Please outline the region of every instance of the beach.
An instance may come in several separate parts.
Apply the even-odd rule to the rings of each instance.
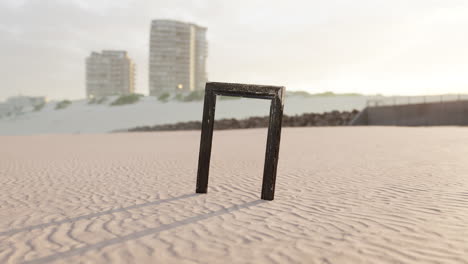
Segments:
[[[260,200],[267,129],[214,131],[208,194],[195,194],[200,131],[141,133],[33,135],[0,137],[0,263],[468,263],[468,129],[460,127],[422,127],[418,128],[390,127],[325,127],[321,128],[283,128],[274,201]]]

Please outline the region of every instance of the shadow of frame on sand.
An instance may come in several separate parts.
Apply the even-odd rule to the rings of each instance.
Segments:
[[[242,204],[236,205],[209,213],[202,214],[169,224],[165,224],[158,227],[147,229],[111,239],[105,240],[101,242],[77,248],[40,258],[24,262],[26,264],[40,264],[47,263],[65,258],[83,254],[92,250],[99,250],[105,247],[137,239],[145,236],[152,235],[186,225],[191,224],[214,217],[251,207],[268,202],[263,200],[257,200],[255,201],[247,202]],[[173,198],[172,201],[188,197],[194,196],[194,194]]]
[[[20,232],[31,231],[36,229],[40,229],[56,225],[59,225],[67,223],[73,223],[81,220],[85,220],[105,215],[141,208],[149,206],[152,206],[161,204],[192,197],[196,196],[198,195],[193,193],[191,194],[187,194],[176,197],[160,200],[155,201],[146,203],[133,205],[131,206],[112,209],[100,212],[93,213],[76,217],[63,219],[58,221],[52,221],[52,222],[35,225],[14,229],[9,230],[0,232],[0,236],[10,236]]]

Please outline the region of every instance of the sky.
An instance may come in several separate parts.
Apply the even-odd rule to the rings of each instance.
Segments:
[[[152,19],[172,19],[207,26],[208,52],[207,72],[210,81],[282,85],[288,90],[305,90],[313,93],[327,91],[350,93],[397,95],[456,93],[468,93],[468,1],[462,0],[238,0],[10,0],[0,0],[0,100],[16,95],[44,95],[51,99],[76,99],[85,97],[85,59],[91,52],[106,49],[127,50],[137,67],[136,89],[138,93],[148,94],[149,29]]]

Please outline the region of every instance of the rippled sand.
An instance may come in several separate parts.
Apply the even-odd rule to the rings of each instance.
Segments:
[[[52,136],[0,137],[0,263],[316,263],[468,263],[468,128],[286,128],[283,132],[275,200],[271,202],[259,200],[266,138],[266,130],[215,131],[208,195],[194,195],[200,132],[167,132],[148,134],[69,135]]]

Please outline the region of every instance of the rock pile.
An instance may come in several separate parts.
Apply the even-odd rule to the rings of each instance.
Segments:
[[[319,126],[343,126],[348,125],[353,118],[360,112],[356,110],[350,112],[346,112],[333,111],[320,114],[314,113],[307,113],[300,115],[291,116],[283,115],[283,127],[296,127]],[[226,119],[216,120],[214,126],[214,130],[240,129],[251,128],[259,128],[268,127],[269,117],[252,117],[245,119],[237,120],[239,119]],[[129,132],[162,131],[187,130],[201,130],[201,121],[191,121],[189,122],[181,122],[173,124],[169,124],[150,126],[144,126],[133,128],[128,130]]]

